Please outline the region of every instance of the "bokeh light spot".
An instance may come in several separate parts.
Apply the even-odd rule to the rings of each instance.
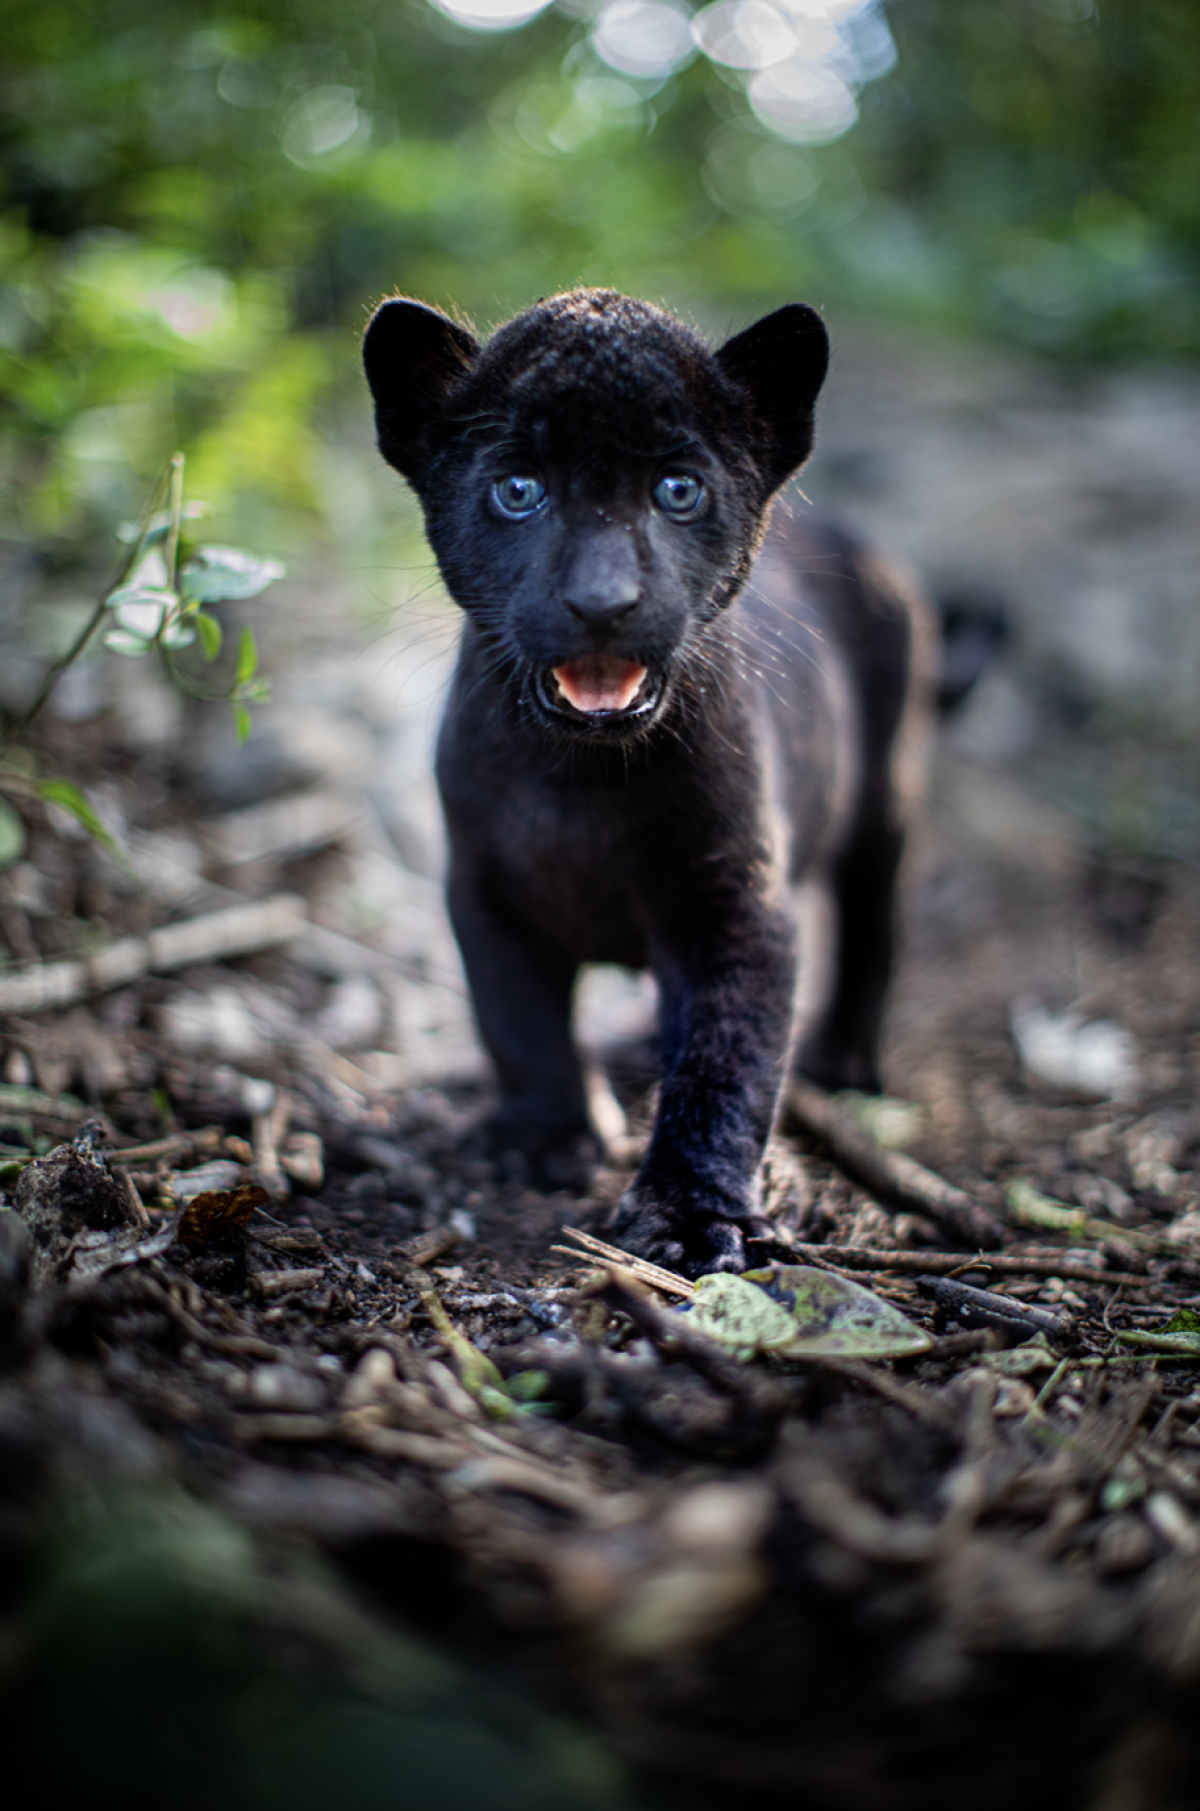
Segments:
[[[358,108],[356,90],[343,85],[329,84],[309,88],[294,101],[285,114],[280,134],[284,150],[289,159],[302,165],[310,159],[325,156],[356,138],[366,138],[370,123]]]
[[[697,54],[692,34],[690,10],[669,0],[614,0],[600,14],[593,29],[592,44],[602,60],[626,76],[661,79],[684,66]]]
[[[459,24],[480,31],[500,31],[514,28],[526,23],[543,11],[551,0],[433,0],[438,9]]]
[[[858,113],[856,98],[844,79],[834,69],[798,55],[757,73],[749,83],[748,94],[755,115],[772,130],[794,143],[816,144],[829,142],[841,136],[855,123]]]

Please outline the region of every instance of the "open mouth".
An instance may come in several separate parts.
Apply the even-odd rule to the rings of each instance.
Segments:
[[[554,668],[542,676],[541,689],[543,702],[561,714],[600,721],[639,716],[652,710],[657,700],[659,688],[645,665],[614,655],[596,654],[581,657]]]

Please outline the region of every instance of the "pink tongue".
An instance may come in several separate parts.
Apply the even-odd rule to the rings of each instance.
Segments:
[[[594,654],[553,669],[554,676],[563,694],[576,711],[583,713],[626,710],[634,698],[647,670],[644,666],[615,656]]]

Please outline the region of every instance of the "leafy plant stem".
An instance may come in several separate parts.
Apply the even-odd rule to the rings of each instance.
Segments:
[[[167,573],[167,587],[173,591],[176,587],[176,570],[183,505],[183,487],[185,456],[180,452],[171,457],[165,478],[168,491],[167,511],[168,515],[168,527],[165,550],[165,561]]]
[[[113,579],[104,589],[90,616],[67,650],[48,668],[32,704],[23,713],[5,714],[0,731],[0,746],[4,746],[26,731],[45,706],[62,676],[82,654],[106,615],[108,598],[127,578],[141,558],[150,526],[169,493],[172,506],[172,535],[169,548],[170,568],[173,573],[178,540],[179,519],[182,497],[183,456],[176,454],[157,483],[143,511],[136,539],[120,561]]]

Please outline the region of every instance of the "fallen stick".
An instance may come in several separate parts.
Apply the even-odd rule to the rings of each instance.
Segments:
[[[254,1118],[252,1132],[255,1168],[259,1180],[277,1202],[286,1200],[290,1192],[290,1181],[280,1166],[279,1150],[289,1126],[294,1104],[289,1090],[278,1088],[269,1111]]]
[[[124,1167],[134,1164],[150,1164],[160,1160],[187,1157],[199,1151],[218,1151],[225,1136],[224,1127],[215,1126],[173,1134],[152,1142],[114,1147],[110,1138],[107,1154],[109,1162]]]
[[[303,899],[293,894],[276,894],[264,900],[230,907],[160,928],[142,937],[122,937],[92,957],[46,963],[0,976],[0,1012],[37,1012],[72,1005],[92,994],[121,987],[152,973],[159,973],[268,948],[295,938],[306,922]]]
[[[392,1263],[397,1268],[414,1266],[422,1268],[445,1256],[462,1242],[462,1233],[451,1225],[442,1225],[414,1235],[398,1244],[395,1248]]]
[[[1012,1339],[1024,1339],[1038,1333],[1053,1338],[1061,1336],[1070,1321],[1064,1314],[982,1290],[950,1278],[928,1274],[918,1277],[917,1286],[922,1295],[932,1298],[942,1312],[956,1319],[965,1331],[991,1327],[1008,1334]]]
[[[886,1150],[850,1118],[833,1096],[811,1084],[793,1078],[785,1097],[785,1110],[792,1119],[827,1145],[839,1165],[874,1193],[896,1201],[929,1217],[949,1236],[971,1249],[995,1249],[1004,1242],[1001,1222],[967,1194],[903,1153]]]
[[[1102,1284],[1125,1284],[1145,1286],[1148,1279],[1144,1276],[1122,1271],[1098,1270],[1073,1262],[1058,1263],[1054,1258],[1023,1258],[1006,1254],[973,1256],[925,1251],[895,1251],[878,1248],[804,1244],[796,1242],[791,1249],[805,1258],[829,1261],[854,1269],[946,1275],[975,1268],[988,1270],[1003,1275],[1053,1278]]]
[[[259,1273],[252,1278],[251,1286],[256,1294],[269,1299],[280,1295],[307,1290],[318,1286],[326,1280],[323,1267],[314,1267],[292,1268]]]

